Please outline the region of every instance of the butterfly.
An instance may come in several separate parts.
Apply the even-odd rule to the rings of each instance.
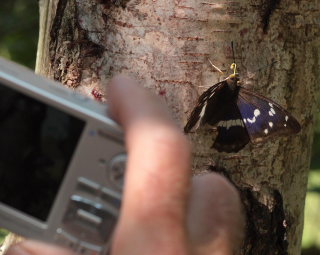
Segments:
[[[202,125],[207,124],[217,127],[217,135],[212,147],[221,152],[238,152],[250,142],[254,144],[260,143],[278,135],[287,135],[297,133],[302,129],[299,123],[288,111],[270,99],[249,90],[241,86],[238,73],[236,73],[236,65],[234,62],[231,66],[233,72],[230,76],[207,89],[199,98],[197,104],[191,113],[187,123],[184,128],[184,132],[188,133]]]

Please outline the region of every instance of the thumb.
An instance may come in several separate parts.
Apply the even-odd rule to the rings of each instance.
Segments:
[[[188,216],[189,238],[195,254],[207,255],[228,254],[234,254],[234,251],[238,250],[241,244],[243,236],[245,219],[242,210],[241,200],[237,191],[230,182],[229,182],[223,177],[217,174],[212,173],[206,175],[198,176],[193,178],[192,188],[192,192],[190,200],[190,206]]]
[[[76,255],[75,253],[68,249],[57,246],[50,244],[42,243],[42,242],[27,240],[29,241],[24,241],[10,247],[6,253],[6,255]]]

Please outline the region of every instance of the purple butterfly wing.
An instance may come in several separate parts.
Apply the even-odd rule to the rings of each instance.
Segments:
[[[188,121],[184,129],[186,133],[193,129],[197,129],[201,125],[208,124],[212,126],[217,126],[218,134],[212,146],[214,148],[221,152],[236,152],[243,148],[250,140],[238,108],[236,104],[236,98],[237,92],[231,91],[225,79],[224,81],[218,83],[211,87],[200,96],[197,105],[192,112]]]
[[[239,93],[237,101],[237,105],[248,133],[250,137],[251,142],[256,143],[264,141],[268,138],[273,136],[297,133],[301,130],[300,124],[289,112],[284,109],[279,105],[271,100],[260,95],[252,92],[242,87],[241,86]]]

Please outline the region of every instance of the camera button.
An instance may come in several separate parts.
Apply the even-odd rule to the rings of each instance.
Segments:
[[[88,199],[77,195],[73,195],[63,220],[63,225],[65,229],[72,233],[76,235],[82,234],[84,236],[80,237],[90,242],[95,242],[99,240],[103,242],[107,241],[110,237],[113,231],[117,218],[118,210],[111,205],[106,204],[104,205]]]
[[[78,178],[78,182],[77,189],[84,192],[91,194],[96,195],[100,188],[100,185],[94,182],[83,177],[79,177],[81,178]]]
[[[112,190],[105,187],[103,189],[102,187],[101,199],[108,203],[109,204],[113,206],[114,206],[119,209],[121,205],[121,195]]]
[[[100,225],[102,222],[103,221],[102,218],[91,213],[82,209],[78,209],[77,212],[77,216],[82,219],[87,221],[88,222],[92,223],[94,225]]]
[[[56,243],[65,247],[67,247],[73,250],[77,247],[78,243],[78,239],[73,236],[70,234],[66,232],[60,228],[56,231],[55,241]]]
[[[88,255],[98,255],[102,253],[102,248],[98,246],[90,244],[85,242],[81,242],[80,244],[80,248],[78,252],[79,254]]]
[[[124,175],[126,167],[127,155],[125,154],[118,154],[120,155],[116,155],[111,161],[109,167],[109,177],[111,182],[119,188],[122,189],[124,179]]]

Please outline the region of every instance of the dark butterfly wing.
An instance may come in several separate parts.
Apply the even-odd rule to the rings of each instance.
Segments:
[[[226,105],[226,107],[223,118],[217,125],[218,127],[218,134],[212,147],[216,149],[220,152],[237,152],[243,148],[250,140],[247,131],[243,122],[242,117],[235,102],[231,102]]]
[[[184,129],[186,133],[193,129],[197,129],[201,125],[207,124],[212,125],[217,125],[218,134],[212,147],[221,152],[236,152],[243,148],[250,140],[244,124],[242,120],[242,117],[236,104],[236,100],[238,92],[231,89],[225,80],[212,86],[200,96],[197,105],[192,112],[188,121]]]
[[[300,125],[296,119],[287,111],[279,105],[271,100],[258,94],[252,92],[242,87],[241,87],[238,95],[237,104],[244,123],[252,143],[258,143],[264,141],[269,138],[273,136],[287,134],[298,133],[301,129]]]
[[[212,86],[203,93],[199,98],[196,106],[193,110],[189,118],[187,123],[184,128],[184,132],[187,133],[194,129],[194,130],[198,128],[199,126],[208,122],[213,123],[211,122],[216,122],[219,120],[213,120],[217,118],[211,115],[217,110],[212,111],[212,110],[218,102],[220,99],[219,93],[223,87],[227,85],[225,81],[222,81]]]

